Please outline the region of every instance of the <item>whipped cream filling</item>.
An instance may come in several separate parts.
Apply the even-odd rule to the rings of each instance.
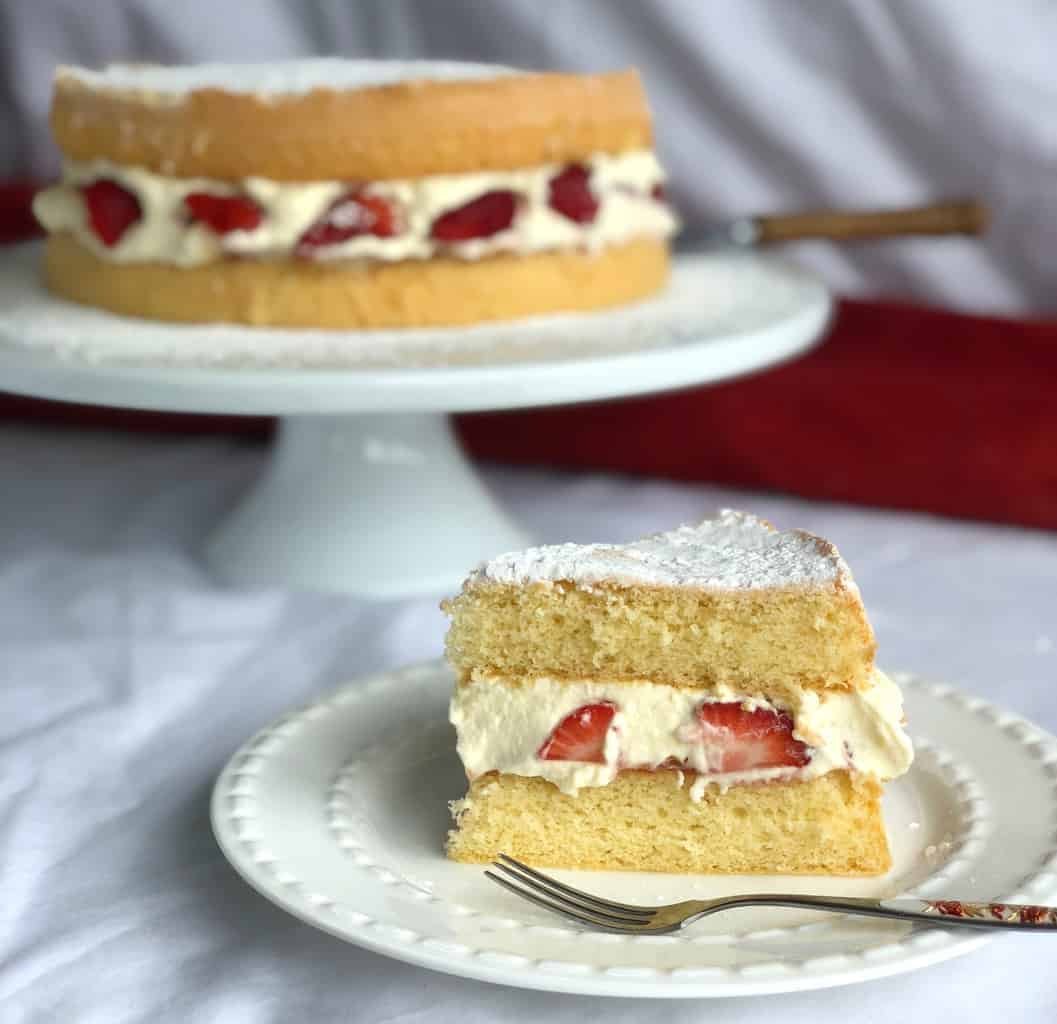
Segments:
[[[564,168],[554,164],[510,171],[430,176],[416,179],[377,181],[363,187],[365,192],[390,202],[399,212],[401,230],[390,238],[364,234],[297,254],[318,261],[427,259],[442,254],[471,260],[502,252],[523,253],[565,248],[596,249],[638,238],[666,238],[680,226],[669,205],[650,194],[666,177],[653,152],[644,149],[615,155],[599,154],[583,162],[599,208],[591,223],[578,223],[549,207],[549,183]],[[353,184],[341,181],[283,182],[251,177],[238,182],[163,176],[140,168],[101,161],[65,163],[62,182],[37,194],[33,206],[36,217],[49,233],[69,232],[103,259],[121,263],[152,261],[191,267],[233,256],[265,258],[289,255],[307,230],[325,217],[330,208],[351,190]],[[488,237],[455,242],[438,242],[429,236],[435,218],[495,190],[511,190],[519,203],[511,227]],[[112,180],[137,196],[142,215],[113,246],[105,246],[91,229],[80,188],[100,179]],[[263,215],[257,228],[218,234],[205,224],[190,220],[183,200],[196,191],[218,196],[246,196],[260,207]]]
[[[610,784],[622,768],[653,768],[672,757],[696,773],[690,789],[691,798],[699,801],[710,783],[724,788],[746,783],[815,778],[841,768],[886,781],[905,772],[913,760],[912,744],[903,729],[902,695],[895,683],[876,669],[869,686],[862,690],[798,691],[788,704],[778,706],[759,694],[747,694],[722,686],[707,691],[647,683],[597,680],[560,680],[542,677],[522,681],[482,673],[457,686],[450,708],[450,719],[457,732],[457,749],[470,780],[491,771],[548,779],[566,794],[575,795],[580,788]],[[695,726],[697,709],[704,701],[741,703],[748,709],[760,707],[787,712],[793,719],[793,736],[809,746],[810,761],[802,767],[775,767],[723,773],[710,770],[710,752]],[[544,760],[536,755],[557,724],[577,707],[609,700],[618,707],[605,737],[603,763]]]

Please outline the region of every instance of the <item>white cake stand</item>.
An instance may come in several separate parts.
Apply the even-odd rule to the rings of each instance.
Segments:
[[[281,416],[278,439],[261,479],[208,542],[206,560],[223,579],[240,584],[282,584],[382,597],[451,590],[477,560],[526,544],[528,539],[499,509],[462,453],[445,414],[463,411],[508,409],[636,395],[726,379],[791,358],[820,338],[832,309],[825,286],[801,270],[753,255],[728,253],[679,258],[670,288],[663,297],[615,312],[542,318],[465,329],[347,332],[169,325],[123,318],[56,300],[37,284],[37,246],[22,246],[0,265],[0,389],[50,399],[148,410]]]

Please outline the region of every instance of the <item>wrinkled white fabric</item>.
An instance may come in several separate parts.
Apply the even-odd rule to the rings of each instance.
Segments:
[[[1052,251],[1057,222],[1054,45],[1057,34],[1057,4],[1041,0],[1001,3],[984,0],[564,0],[373,0],[303,3],[298,0],[262,0],[236,5],[206,0],[107,2],[13,0],[0,6],[0,109],[0,174],[56,172],[59,158],[45,131],[52,67],[59,62],[98,65],[111,60],[265,60],[319,53],[379,57],[442,57],[590,71],[636,64],[642,69],[656,114],[659,150],[673,176],[672,194],[689,228],[737,214],[828,206],[859,208],[911,205],[942,197],[979,195],[994,207],[994,226],[986,240],[902,241],[843,246],[811,242],[784,249],[818,269],[840,290],[915,297],[968,309],[1052,313],[1056,308]]]
[[[605,1015],[611,1022],[768,1021],[1043,1021],[1057,1013],[1051,938],[1006,937],[961,960],[864,986],[704,1005],[570,997],[490,986],[413,968],[349,946],[300,924],[250,891],[224,862],[209,833],[207,804],[213,778],[233,749],[282,711],[357,675],[439,654],[445,625],[433,599],[366,604],[337,596],[219,589],[193,557],[207,534],[260,467],[258,446],[214,439],[145,438],[9,427],[0,428],[0,1024],[352,1021],[577,1022]],[[54,172],[59,160],[45,130],[51,71],[56,62],[262,60],[312,54],[448,57],[590,70],[636,63],[643,71],[657,116],[659,149],[675,180],[673,196],[692,227],[733,214],[820,205],[887,206],[973,193],[991,201],[996,225],[986,241],[905,241],[845,248],[814,243],[785,250],[820,270],[837,289],[912,296],[969,309],[1051,312],[1057,218],[1054,47],[1057,4],[1037,0],[1008,4],[947,0],[737,0],[560,0],[387,0],[306,4],[290,0],[85,3],[80,0],[11,0],[0,5],[0,175]],[[882,664],[950,680],[1057,730],[1057,536],[1041,533],[606,476],[492,470],[488,481],[540,541],[626,540],[727,505],[833,537],[856,573],[881,642]]]
[[[445,625],[435,598],[368,604],[336,595],[219,589],[194,560],[203,539],[260,468],[261,446],[232,440],[141,437],[7,425],[0,438],[0,1021],[92,1024],[291,1021],[580,1022],[587,1019],[666,1024],[710,1018],[741,1022],[898,1021],[1042,1021],[1057,1010],[1052,938],[1006,937],[963,959],[911,975],[843,989],[709,1004],[595,1000],[497,987],[421,970],[351,947],[295,921],[249,889],[224,862],[209,832],[207,805],[212,780],[235,747],[281,712],[353,677],[439,654]],[[539,541],[622,541],[727,506],[749,508],[781,524],[797,524],[836,540],[855,573],[878,633],[883,665],[949,680],[1057,730],[1053,681],[1057,666],[1057,535],[602,475],[491,469],[486,476],[500,498]]]

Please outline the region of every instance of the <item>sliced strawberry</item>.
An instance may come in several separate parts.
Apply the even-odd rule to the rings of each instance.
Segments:
[[[397,217],[393,206],[382,197],[357,190],[346,194],[333,203],[322,217],[303,234],[297,245],[297,249],[302,255],[317,248],[336,244],[357,236],[368,235],[379,237],[392,237],[398,233]]]
[[[431,235],[435,240],[445,242],[456,242],[489,237],[509,228],[515,216],[517,204],[515,193],[507,189],[489,192],[462,206],[444,213],[434,220],[431,229]]]
[[[111,247],[117,244],[127,229],[141,218],[141,207],[135,195],[115,182],[107,179],[101,179],[82,187],[81,191],[93,231],[104,245]]]
[[[595,220],[599,206],[598,200],[590,188],[588,170],[582,165],[574,164],[566,167],[549,182],[549,204],[551,208],[576,223],[589,223]]]
[[[747,710],[739,702],[705,702],[698,708],[696,714],[699,740],[706,746],[708,764],[713,772],[733,772],[776,767],[799,767],[808,763],[810,756],[808,746],[793,737],[793,720],[787,713],[761,707]]]
[[[650,194],[653,199],[659,202],[666,203],[668,198],[665,186],[662,184],[655,184],[651,190]]]
[[[617,709],[612,702],[602,702],[582,706],[565,716],[537,751],[537,756],[544,760],[570,761],[594,763],[605,763],[605,738]]]
[[[197,191],[186,196],[184,202],[192,220],[206,224],[214,232],[221,235],[238,230],[250,231],[259,226],[263,217],[261,208],[249,198],[242,196],[219,196]]]

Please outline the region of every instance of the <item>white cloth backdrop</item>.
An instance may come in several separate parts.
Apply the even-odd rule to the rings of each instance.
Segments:
[[[521,66],[594,70],[634,65],[642,68],[656,114],[659,147],[674,176],[674,198],[690,222],[701,224],[719,216],[833,204],[853,207],[913,204],[942,196],[978,194],[993,205],[996,221],[986,243],[965,240],[892,242],[838,248],[811,242],[789,250],[818,269],[840,290],[914,296],[967,309],[1055,312],[1053,239],[1057,234],[1057,133],[1052,129],[1057,100],[1057,4],[1046,0],[352,0],[182,0],[168,4],[157,0],[4,0],[0,13],[0,174],[54,171],[59,160],[44,127],[54,64],[114,61],[264,60],[318,53],[396,57],[423,56],[494,60]]]
[[[219,590],[199,570],[193,552],[260,465],[254,445],[219,440],[151,439],[7,427],[0,431],[0,1023],[395,1021],[617,1021],[820,1021],[1050,1020],[1057,1010],[1052,938],[1004,938],[971,956],[915,975],[840,990],[705,1005],[607,1002],[493,987],[418,970],[342,944],[295,922],[250,891],[223,862],[208,831],[207,800],[212,779],[234,747],[279,713],[356,675],[439,654],[444,627],[435,599],[367,605],[336,596]],[[660,149],[676,177],[676,198],[692,222],[733,213],[817,204],[890,205],[951,193],[982,193],[996,206],[997,225],[988,242],[899,243],[853,248],[801,247],[798,253],[841,289],[909,294],[966,308],[1052,312],[1052,240],[1057,231],[1054,59],[1057,5],[1051,2],[704,0],[382,0],[306,3],[283,0],[144,2],[8,0],[0,9],[0,174],[53,172],[58,162],[44,130],[51,69],[57,61],[273,59],[315,53],[493,59],[529,66],[642,67],[657,111]],[[1057,729],[1057,539],[1052,535],[601,476],[495,470],[488,477],[500,496],[542,540],[622,539],[688,519],[719,504],[739,505],[833,536],[856,568],[880,638],[883,664],[948,679]]]
[[[363,952],[300,924],[251,891],[224,862],[209,832],[207,805],[211,782],[231,752],[253,732],[287,709],[358,675],[439,654],[445,625],[435,598],[369,605],[338,596],[218,589],[197,565],[193,552],[261,465],[259,445],[220,439],[150,438],[10,426],[0,429],[0,1022],[74,1024],[331,1021],[396,1022],[583,1022],[605,1013],[613,1022],[781,1021],[1043,1021],[1057,1013],[1053,937],[1004,937],[967,958],[904,977],[838,990],[708,1004],[594,1000],[502,988],[432,973]],[[608,476],[492,469],[487,478],[505,504],[542,540],[628,539],[731,503],[834,538],[856,571],[879,637],[882,663],[954,682],[1057,730],[1057,535]]]

